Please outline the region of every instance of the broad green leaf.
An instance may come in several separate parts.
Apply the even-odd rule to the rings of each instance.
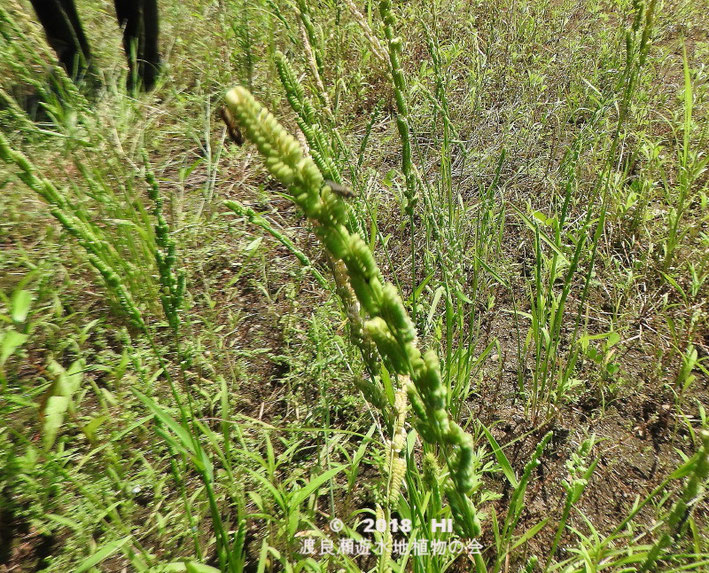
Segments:
[[[428,284],[433,277],[435,273],[430,273],[417,287],[411,295],[407,299],[407,304],[411,304],[414,298],[419,299],[424,289]]]
[[[660,273],[670,285],[674,287],[686,301],[687,295],[685,292],[676,280],[665,272],[660,271]]]
[[[103,561],[117,551],[131,539],[131,535],[124,538],[111,542],[106,545],[101,549],[85,560],[75,569],[75,573],[81,573],[90,569]]]
[[[617,332],[613,331],[609,333],[609,334],[607,342],[607,347],[609,348],[615,345],[619,342],[621,338],[619,334]]]
[[[440,286],[436,289],[426,321],[425,332],[428,332],[432,324],[434,316],[441,298],[445,290],[443,286]]]
[[[50,396],[45,403],[43,426],[43,442],[46,449],[50,449],[54,443],[61,427],[70,401],[68,397],[64,396]]]
[[[244,550],[246,531],[246,520],[242,519],[239,524],[237,531],[234,537],[234,540],[231,551],[231,563],[236,565],[237,570],[242,570],[245,558]]]
[[[474,304],[474,302],[459,289],[456,289],[455,292],[456,297],[462,302],[466,303],[467,304]]]
[[[615,333],[609,332],[605,333],[590,335],[584,335],[578,338],[579,343],[585,351],[587,347],[588,349],[589,342],[609,338],[610,335]]]
[[[254,254],[261,244],[263,240],[263,237],[258,237],[252,241],[244,248],[244,252],[246,255],[250,255]]]
[[[83,376],[84,362],[80,358],[72,364],[66,371],[55,360],[48,365],[48,371],[55,373],[56,378],[51,387],[47,399],[41,412],[42,416],[43,443],[46,449],[50,449],[53,445],[64,421],[65,416],[71,405],[73,396],[80,386]]]
[[[380,375],[385,392],[388,400],[391,405],[394,405],[395,399],[395,395],[393,385],[388,371],[383,364],[381,366]]]
[[[268,545],[266,539],[263,539],[262,545],[259,557],[259,561],[257,571],[257,573],[265,573],[267,562],[268,564]]]
[[[27,340],[28,336],[24,334],[16,332],[15,330],[7,330],[2,336],[0,340],[0,367],[4,365],[9,357],[18,348]]]
[[[298,511],[292,511],[288,518],[287,532],[288,538],[294,538],[297,531],[300,520],[300,515]]]
[[[83,426],[82,430],[89,440],[93,442],[96,441],[96,430],[108,419],[108,415],[95,416],[97,417],[92,418],[90,422]]]
[[[82,525],[66,517],[59,515],[50,513],[46,514],[46,518],[50,520],[72,529],[76,532],[82,531],[83,527]]]
[[[544,224],[544,225],[549,226],[552,221],[553,223],[553,219],[548,217],[543,213],[540,211],[534,211],[532,214],[534,218],[535,218]]]
[[[186,565],[186,573],[220,573],[219,569],[203,564],[195,562],[187,562]]]
[[[150,569],[151,572],[160,573],[182,573],[187,571],[187,566],[185,562],[172,562],[162,566],[158,566]]]
[[[24,322],[28,314],[32,301],[32,296],[30,292],[25,290],[18,290],[13,293],[11,309],[12,307],[11,316],[12,320],[16,323],[20,323]]]
[[[677,468],[667,479],[672,480],[682,478],[691,473],[695,468],[698,462],[697,456],[696,455]]]

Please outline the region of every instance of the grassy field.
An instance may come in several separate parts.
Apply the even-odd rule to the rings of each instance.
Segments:
[[[562,572],[709,571],[709,182],[709,3],[705,0],[477,0],[473,1],[231,0],[161,2],[161,50],[166,67],[151,94],[126,93],[126,64],[111,1],[78,1],[100,75],[94,86],[74,85],[58,67],[27,0],[4,0],[0,6],[0,520],[0,572],[265,571]]]

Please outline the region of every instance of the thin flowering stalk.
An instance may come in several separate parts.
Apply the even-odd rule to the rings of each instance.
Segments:
[[[395,35],[395,29],[396,19],[392,10],[391,0],[382,0],[379,4],[380,15],[383,21],[389,56],[389,67],[391,74],[397,112],[396,122],[402,146],[402,170],[405,180],[406,188],[405,192],[406,202],[405,210],[409,218],[410,227],[412,310],[415,321],[417,313],[417,301],[416,290],[417,286],[415,228],[414,210],[418,202],[417,187],[417,179],[411,158],[411,139],[409,121],[409,110],[407,101],[408,93],[405,79],[400,61],[402,42],[401,38]]]

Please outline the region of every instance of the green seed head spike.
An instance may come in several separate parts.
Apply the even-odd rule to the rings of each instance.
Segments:
[[[237,86],[226,94],[226,105],[247,138],[257,146],[270,173],[288,188],[293,199],[314,223],[316,232],[337,265],[345,266],[348,280],[366,318],[361,329],[365,338],[374,342],[385,364],[404,381],[405,390],[415,418],[413,423],[422,438],[447,450],[446,458],[451,484],[447,491],[458,529],[471,537],[479,535],[481,529],[479,517],[469,495],[479,481],[476,457],[471,436],[449,418],[447,411],[447,390],[442,381],[441,369],[436,352],[428,350],[423,356],[417,345],[415,328],[395,287],[384,281],[371,250],[365,241],[347,226],[347,206],[337,186],[326,180],[315,161],[305,153],[298,143],[246,89]],[[400,43],[390,36],[393,69],[397,71]],[[383,1],[380,6],[389,26],[393,23],[389,1]],[[407,131],[406,109],[399,109],[399,127]],[[395,486],[392,491],[398,491],[401,464],[397,462]],[[410,160],[410,148],[405,145],[403,151],[405,167]],[[293,80],[281,61],[281,68],[287,84]],[[405,169],[408,184],[414,182],[410,170]],[[403,77],[399,71],[393,78],[403,84]],[[293,89],[292,98],[299,98],[301,93]],[[410,185],[412,201],[415,189]],[[396,86],[403,92],[403,85]]]

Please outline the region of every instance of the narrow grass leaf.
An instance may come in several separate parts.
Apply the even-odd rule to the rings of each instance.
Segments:
[[[180,443],[185,449],[185,450],[193,455],[196,455],[193,442],[187,430],[183,427],[152,399],[146,396],[136,389],[132,389],[135,396],[154,414],[156,418],[173,432],[179,439]]]
[[[517,548],[525,543],[535,535],[546,525],[550,518],[546,518],[528,530],[512,545],[511,550],[513,550]]]
[[[318,476],[318,477],[312,480],[300,490],[295,493],[291,501],[291,506],[296,507],[316,490],[345,468],[345,464],[331,469]]]
[[[481,423],[479,423],[486,436],[496,458],[501,467],[503,472],[514,489],[517,487],[519,483],[516,477],[509,461],[506,457],[500,446],[487,428]]]

